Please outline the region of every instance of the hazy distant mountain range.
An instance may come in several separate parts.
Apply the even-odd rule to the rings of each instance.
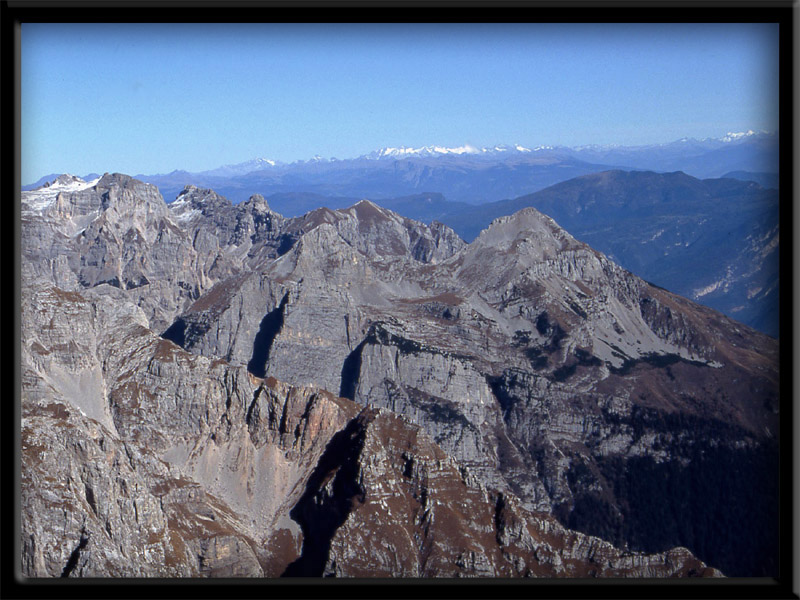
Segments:
[[[685,138],[671,143],[634,146],[594,145],[580,147],[499,145],[490,148],[429,146],[414,148],[385,148],[351,159],[315,158],[286,164],[266,157],[195,173],[179,170],[167,174],[137,175],[137,179],[157,185],[167,201],[171,202],[186,185],[209,187],[237,204],[256,192],[265,196],[300,192],[332,197],[381,200],[429,192],[441,194],[449,201],[479,204],[522,196],[577,176],[614,169],[666,172],[681,171],[699,178],[719,177],[735,171],[736,177],[764,182],[766,177],[775,177],[778,169],[778,134],[748,131],[743,133],[730,133],[723,137],[698,140]],[[296,216],[310,209],[304,204],[295,205],[288,201],[271,204],[284,215]],[[60,175],[50,174],[23,189],[33,189]],[[93,173],[83,177],[88,181],[99,176]]]

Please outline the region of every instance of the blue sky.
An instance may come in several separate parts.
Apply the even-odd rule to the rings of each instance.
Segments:
[[[22,24],[22,183],[29,183],[48,173],[121,172],[131,174],[167,173],[177,168],[195,172],[260,157],[289,161],[315,156],[350,158],[384,146],[463,145],[487,146],[502,143],[579,145],[593,143],[636,144],[666,142],[685,137],[719,137],[730,131],[778,129],[778,29],[776,24],[572,24],[353,25],[227,24],[27,24]]]

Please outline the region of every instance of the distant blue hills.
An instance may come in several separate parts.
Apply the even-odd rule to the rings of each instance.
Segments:
[[[331,197],[387,199],[430,192],[442,194],[448,201],[479,204],[517,197],[581,175],[615,169],[666,172],[682,171],[697,178],[716,178],[733,172],[735,178],[752,177],[761,184],[770,176],[777,177],[778,153],[778,134],[748,131],[704,140],[684,139],[669,143],[637,146],[542,146],[531,149],[517,145],[478,149],[467,146],[456,148],[432,146],[420,148],[385,148],[356,158],[343,160],[315,158],[288,164],[263,158],[195,173],[179,170],[164,174],[138,174],[135,178],[157,185],[168,203],[188,184],[211,188],[238,204],[256,192],[265,196],[273,194],[302,193]],[[50,174],[22,189],[31,189],[55,178],[58,174]],[[286,217],[303,213],[286,204]]]

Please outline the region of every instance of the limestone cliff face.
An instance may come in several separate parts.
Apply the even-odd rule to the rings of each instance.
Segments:
[[[77,294],[42,284],[27,289],[23,301],[23,552],[23,572],[30,577],[221,576],[225,577],[336,574],[341,576],[580,575],[591,564],[598,575],[717,575],[685,550],[663,555],[624,554],[602,541],[564,530],[550,516],[525,513],[516,518],[551,533],[544,546],[524,532],[513,534],[530,547],[523,554],[494,530],[506,521],[495,516],[496,495],[484,488],[418,428],[392,413],[367,409],[318,388],[288,386],[272,378],[258,378],[226,361],[193,355],[146,329],[143,312],[112,285]],[[569,564],[552,570],[532,554],[534,547]],[[575,551],[575,535],[588,547],[603,547],[605,553]],[[363,554],[378,540],[390,540],[380,553]]]
[[[41,194],[30,192],[23,195],[22,252],[24,268],[31,271],[26,277],[38,281],[49,281],[64,289],[74,291],[106,284],[125,290],[142,308],[155,329],[168,325],[189,299],[198,296],[202,289],[196,255],[186,233],[169,218],[169,211],[156,187],[119,174],[106,174],[89,187],[74,191],[67,187],[38,210],[32,209]]]
[[[676,576],[726,574],[770,574],[775,564],[776,517],[777,345],[774,340],[632,276],[531,208],[498,220],[468,246],[444,225],[414,223],[364,200],[347,210],[320,209],[297,219],[283,219],[258,195],[236,207],[212,191],[189,186],[168,208],[155,188],[118,174],[93,182],[70,181],[23,196],[23,568],[26,575],[223,576]],[[732,520],[755,513],[747,539],[759,553],[744,554]],[[758,496],[736,493],[746,481],[756,482]],[[697,517],[658,518],[684,511]]]
[[[254,378],[244,369],[224,362],[191,355],[142,326],[142,312],[111,286],[80,294],[42,285],[25,299],[23,321],[26,325],[23,352],[23,521],[26,575],[37,576],[81,575],[86,576],[262,576],[269,557],[264,541],[282,521],[293,531],[286,513],[331,436],[355,414],[358,409],[322,390],[290,388],[275,381]],[[73,342],[77,333],[84,345]]]

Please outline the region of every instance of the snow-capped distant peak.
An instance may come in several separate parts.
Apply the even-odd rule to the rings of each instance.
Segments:
[[[623,147],[619,144],[586,144],[572,147],[571,149],[578,152],[585,151],[598,151],[609,150],[618,148]]]
[[[767,133],[765,132],[757,132],[753,130],[749,130],[746,132],[728,132],[725,136],[720,139],[724,142],[729,142],[738,140],[755,135],[759,133]]]
[[[434,147],[434,151],[438,153],[445,154],[476,154],[480,152],[480,150],[466,143],[465,145],[453,148],[451,148],[436,146]]]
[[[256,168],[266,166],[274,166],[277,164],[275,160],[260,157],[245,162],[232,165],[225,165],[225,167],[233,168],[242,167],[254,167]]]
[[[232,164],[225,165],[208,171],[204,171],[199,174],[210,176],[217,176],[226,177],[244,175],[251,172],[269,169],[278,165],[278,161],[266,158],[255,158],[242,163]]]
[[[512,145],[500,144],[492,146],[479,148],[468,144],[456,147],[451,147],[432,145],[417,147],[400,146],[383,148],[361,157],[373,160],[387,158],[399,159],[413,157],[432,157],[452,155],[477,155],[487,157],[498,155],[509,156],[509,155],[561,150],[578,152],[607,151],[621,149],[629,149],[633,150],[657,147],[666,147],[677,143],[689,145],[701,143],[716,144],[741,141],[755,136],[774,135],[767,131],[758,131],[750,129],[743,132],[729,132],[723,137],[699,140],[689,137],[684,137],[673,142],[637,145],[627,145],[618,143],[596,144],[589,144],[569,147],[560,145],[540,145],[529,147],[516,143]]]
[[[81,191],[94,187],[99,181],[100,177],[90,181],[85,181],[79,177],[69,174],[62,174],[53,181],[46,183],[42,186],[34,190],[27,191],[23,191],[21,195],[22,204],[29,210],[39,212],[49,207],[60,193],[69,193]]]
[[[374,152],[369,156],[373,158],[380,158],[391,157],[398,158],[413,156],[430,156],[440,154],[448,154],[454,149],[438,146],[425,146],[417,148],[401,146],[399,147],[385,147]]]
[[[498,145],[491,147],[483,147],[479,148],[469,144],[465,144],[457,147],[451,147],[435,145],[424,146],[416,148],[403,146],[397,147],[386,147],[375,151],[365,156],[370,159],[393,158],[422,157],[429,157],[453,155],[482,155],[502,153],[513,151],[525,153],[531,152],[531,149],[515,144],[514,146]]]

